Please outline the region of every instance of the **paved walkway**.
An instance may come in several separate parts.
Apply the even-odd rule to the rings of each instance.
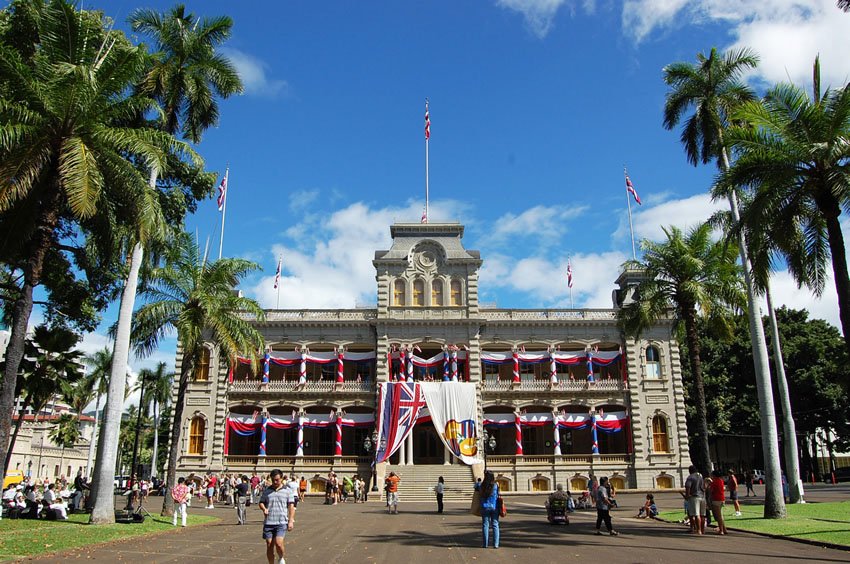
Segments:
[[[546,523],[542,497],[526,496],[507,498],[509,515],[502,520],[502,542],[499,550],[481,548],[480,520],[468,513],[468,501],[448,503],[444,515],[436,515],[434,503],[401,503],[399,515],[387,515],[381,503],[324,506],[320,498],[309,498],[297,510],[295,530],[287,537],[287,563],[348,563],[401,562],[405,564],[470,563],[475,561],[548,563],[569,560],[588,562],[636,563],[643,562],[679,564],[690,560],[702,563],[850,562],[850,552],[829,549],[742,533],[732,533],[725,537],[709,534],[703,537],[689,536],[683,525],[636,519],[632,517],[643,496],[636,494],[620,494],[622,509],[612,512],[615,528],[621,532],[619,537],[594,536],[595,512],[581,511],[573,515],[569,527],[553,527]],[[265,549],[261,536],[261,514],[255,505],[250,508],[249,524],[235,526],[235,509],[225,506],[212,510],[192,507],[191,512],[218,515],[222,523],[180,530],[152,538],[126,541],[99,548],[76,551],[63,556],[62,560],[84,560],[94,562],[184,563],[189,562],[265,562]],[[850,488],[845,487],[811,489],[809,499],[821,501],[847,499]],[[679,506],[682,500],[676,493],[657,496],[661,509]]]

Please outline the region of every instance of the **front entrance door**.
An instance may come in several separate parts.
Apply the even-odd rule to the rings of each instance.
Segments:
[[[414,458],[413,462],[415,465],[428,464],[443,464],[444,460],[444,446],[437,434],[433,424],[429,422],[420,425],[416,425],[413,430],[414,438]]]

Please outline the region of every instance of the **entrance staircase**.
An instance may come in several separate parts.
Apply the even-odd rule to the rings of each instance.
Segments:
[[[400,477],[399,488],[399,498],[401,503],[408,501],[435,501],[435,495],[433,489],[439,477],[443,476],[445,483],[444,501],[462,498],[466,499],[471,498],[475,481],[473,475],[471,467],[464,464],[443,465],[435,464],[433,465],[389,465],[386,470],[386,477],[390,471],[394,472]],[[385,499],[382,484],[379,484],[383,501]]]

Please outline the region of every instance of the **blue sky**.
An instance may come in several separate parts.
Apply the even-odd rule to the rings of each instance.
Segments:
[[[676,133],[662,129],[663,66],[674,61],[693,61],[700,50],[748,46],[758,51],[763,64],[749,79],[756,88],[788,79],[807,86],[813,57],[820,52],[825,82],[841,86],[850,74],[850,15],[839,11],[832,0],[681,0],[647,1],[480,0],[472,2],[281,2],[277,3],[187,2],[188,9],[203,15],[229,14],[234,20],[233,36],[226,48],[244,79],[246,94],[222,102],[220,126],[207,132],[199,148],[211,170],[231,169],[224,254],[254,259],[264,269],[243,283],[243,290],[269,308],[276,304],[272,282],[278,255],[284,256],[281,308],[353,307],[375,303],[373,251],[388,248],[391,222],[418,222],[424,205],[425,153],[423,130],[424,99],[431,103],[430,184],[432,221],[460,221],[466,225],[465,246],[482,251],[481,300],[505,308],[569,307],[564,272],[569,255],[575,278],[573,293],[575,307],[608,307],[619,265],[631,255],[623,174],[625,164],[644,205],[633,207],[636,238],[659,238],[664,225],[692,226],[715,210],[707,195],[715,169],[688,165]],[[819,301],[797,290],[784,272],[775,279],[777,302],[810,309],[814,315],[838,323],[833,287]],[[211,200],[187,224],[216,250],[220,216]],[[122,26],[130,12],[143,4],[129,0],[85,2],[85,8],[102,8]],[[134,369],[158,359],[173,363],[173,338],[150,361],[134,361]],[[107,342],[101,333],[86,337],[87,349]],[[172,2],[149,2],[142,6],[165,10]],[[112,307],[103,325],[115,319]]]

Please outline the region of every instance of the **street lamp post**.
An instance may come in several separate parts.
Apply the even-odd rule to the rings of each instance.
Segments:
[[[375,457],[378,445],[378,436],[377,431],[373,431],[371,437],[367,436],[363,442],[364,449],[372,455],[372,464],[373,468],[372,473],[372,482],[371,492],[378,492],[377,483],[377,478]]]
[[[485,472],[487,469],[487,450],[489,446],[490,453],[494,451],[497,445],[497,442],[494,434],[489,433],[485,427],[483,430],[482,438],[484,454],[484,462]]]

